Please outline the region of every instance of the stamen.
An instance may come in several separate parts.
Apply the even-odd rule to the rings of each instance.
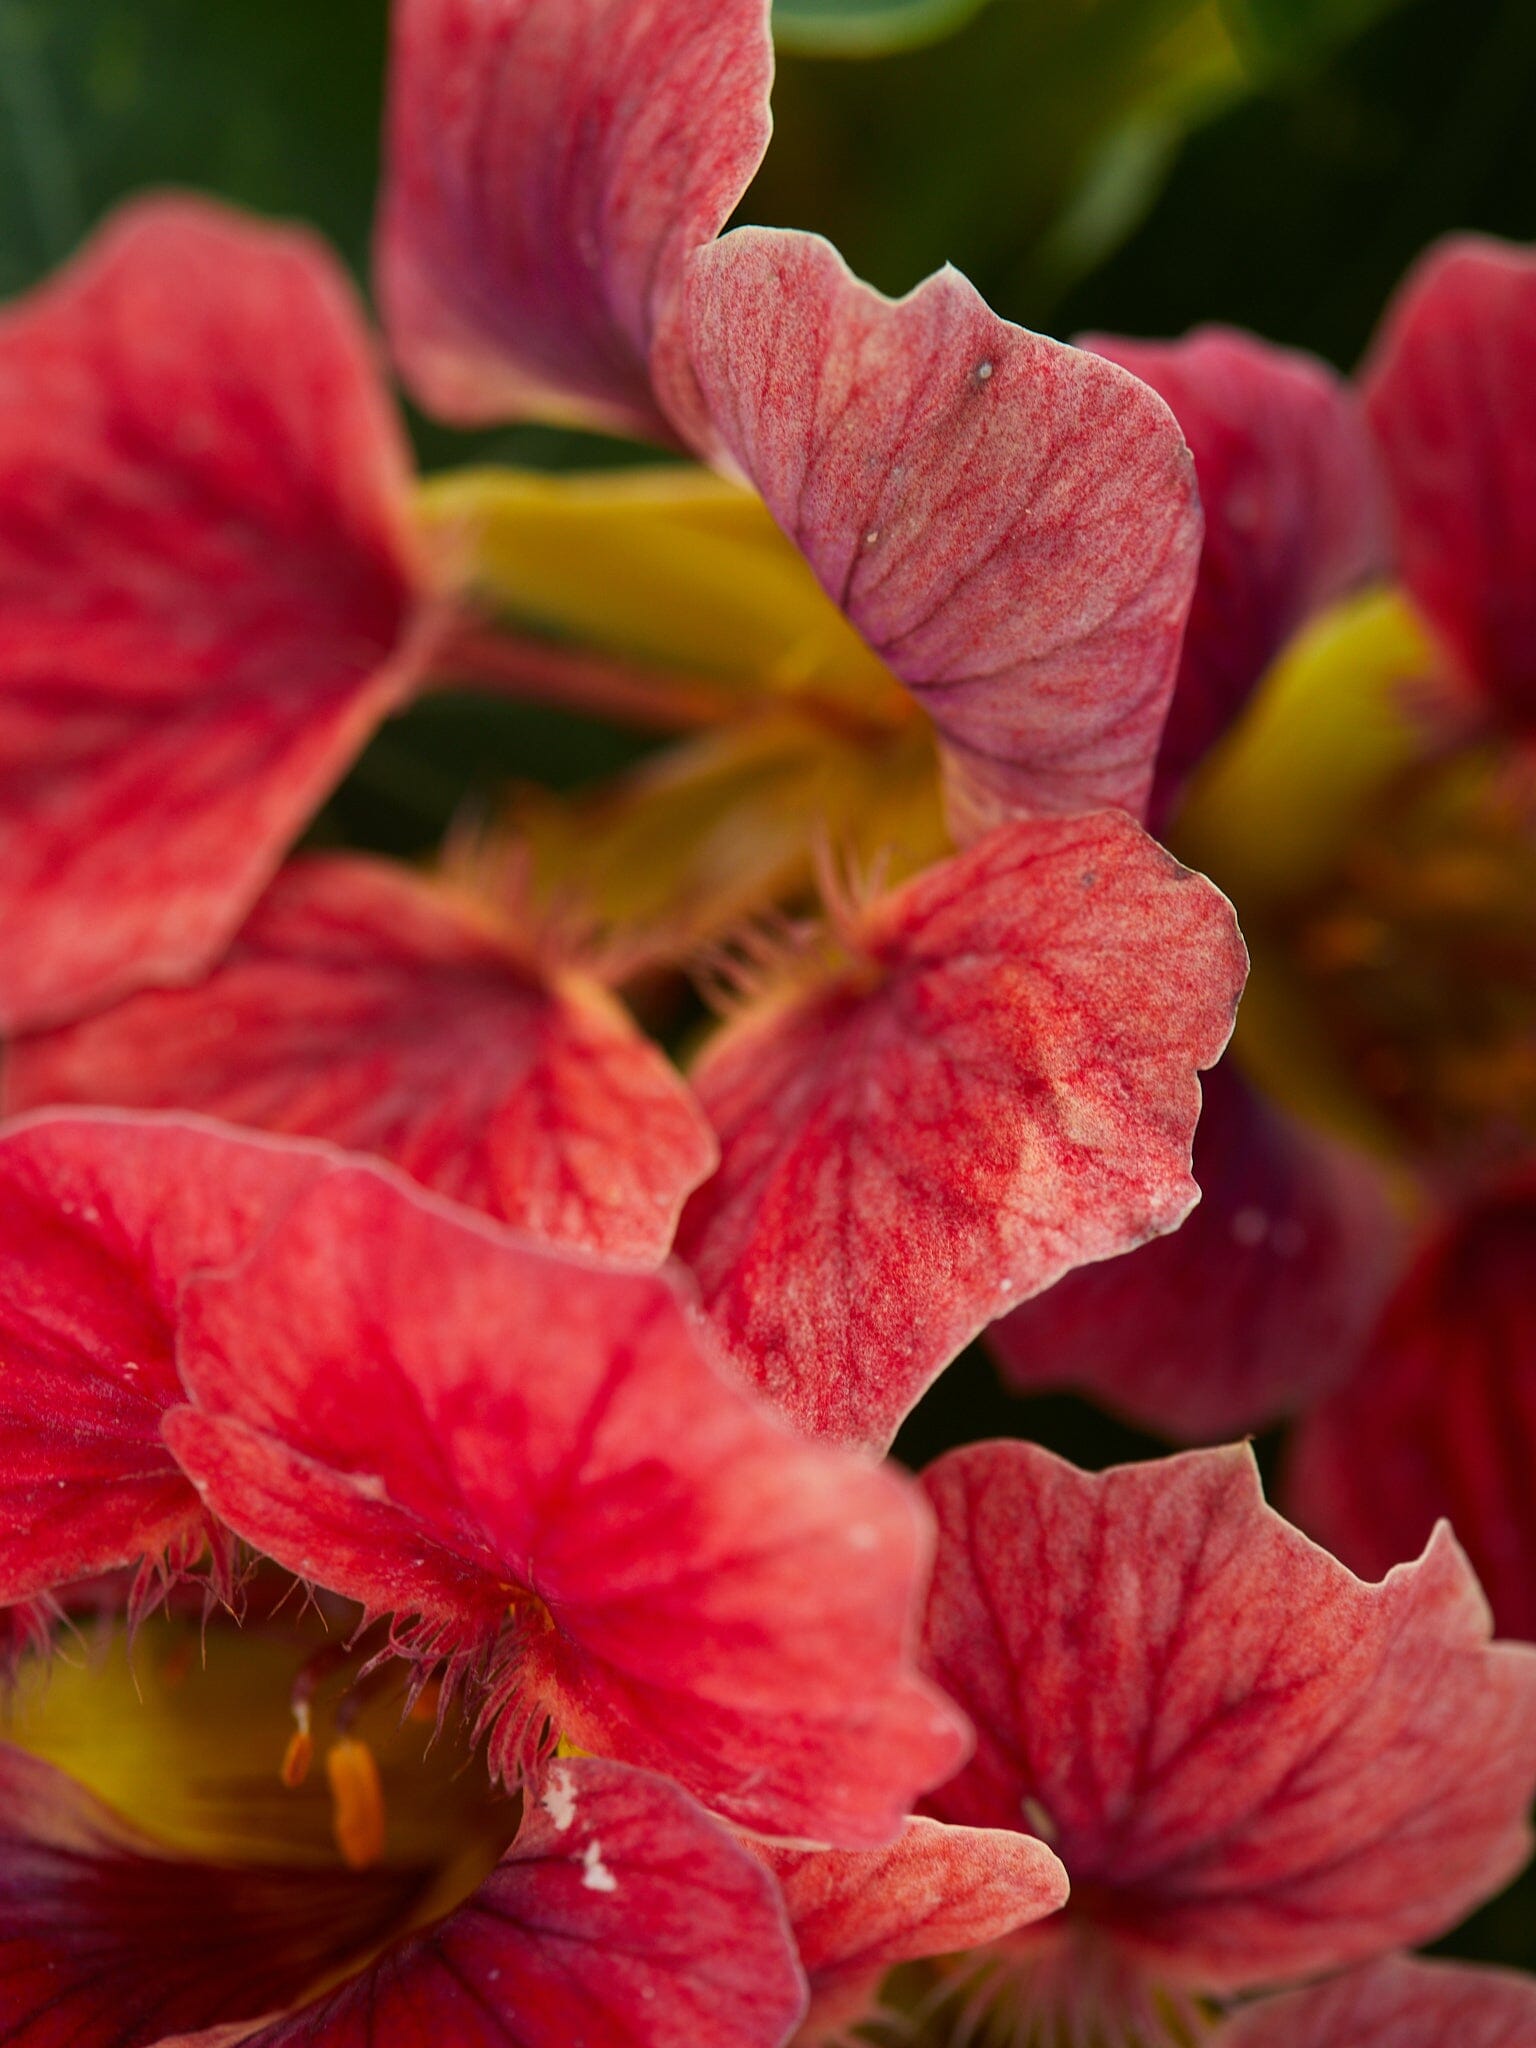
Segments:
[[[296,1703],[294,1709],[295,1727],[286,1748],[280,1771],[281,1782],[288,1790],[296,1790],[306,1782],[313,1761],[314,1747],[310,1723],[310,1710],[307,1700]]]
[[[386,1820],[383,1790],[377,1764],[366,1742],[349,1735],[333,1743],[326,1756],[326,1770],[333,1803],[333,1833],[339,1851],[351,1870],[365,1870],[384,1859]]]

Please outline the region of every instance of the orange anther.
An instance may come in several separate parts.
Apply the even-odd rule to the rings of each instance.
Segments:
[[[281,1782],[288,1790],[296,1790],[306,1782],[312,1763],[314,1750],[313,1739],[306,1726],[295,1727],[286,1748],[280,1771]]]
[[[339,1851],[350,1868],[358,1871],[373,1866],[383,1859],[385,1844],[385,1807],[382,1785],[376,1761],[367,1744],[349,1735],[333,1743],[326,1756],[326,1769],[333,1805],[333,1833]]]

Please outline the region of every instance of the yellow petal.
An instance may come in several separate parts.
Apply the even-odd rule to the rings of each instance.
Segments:
[[[890,672],[827,597],[799,552],[784,538],[757,496],[701,469],[673,466],[560,476],[500,469],[465,470],[426,483],[418,496],[418,515],[435,545],[461,560],[470,588],[505,624],[655,668],[727,685],[748,701],[766,695],[811,700],[880,725],[912,717],[915,709]]]
[[[1434,645],[1399,594],[1379,590],[1334,609],[1300,637],[1267,678],[1243,719],[1201,769],[1169,837],[1181,858],[1208,874],[1231,896],[1245,922],[1313,895],[1336,870],[1372,799],[1431,744],[1429,728],[1412,706],[1413,687],[1436,675]]]

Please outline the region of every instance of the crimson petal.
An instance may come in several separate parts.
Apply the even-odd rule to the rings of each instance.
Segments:
[[[44,1103],[105,1102],[143,1108],[181,1108],[381,1154],[425,1184],[548,1240],[645,1265],[665,1257],[683,1196],[711,1170],[716,1150],[707,1123],[677,1073],[596,983],[574,972],[544,972],[466,905],[405,871],[362,859],[323,858],[291,863],[261,901],[229,954],[205,981],[188,990],[143,992],[110,1012],[14,1044],[6,1064],[5,1100],[12,1111]]]
[[[309,815],[415,677],[416,569],[408,552],[406,452],[348,284],[318,243],[194,200],[142,202],[117,217],[64,273],[0,317],[0,1028],[53,1023],[142,985],[192,979],[226,943]]]
[[[17,1749],[0,1745],[0,2036],[10,2048],[146,2048],[184,2030],[260,2016],[305,1994],[339,1966],[363,1956],[407,1920],[431,1873],[385,1869],[361,1874],[338,1867],[224,1865],[180,1859],[134,1831],[63,1773]]]
[[[1377,1574],[1419,1549],[1436,1517],[1448,1517],[1482,1578],[1501,1630],[1513,1636],[1536,1640],[1536,1306],[1530,1277],[1536,1262],[1536,1180],[1510,1183],[1469,1207],[1426,1246],[1386,1307],[1353,1379],[1333,1399],[1304,1418],[1292,1447],[1285,1492],[1288,1510],[1357,1569]]]
[[[1192,450],[1205,520],[1204,548],[1175,692],[1159,753],[1151,819],[1154,831],[1169,819],[1188,775],[1235,718],[1269,665],[1304,619],[1383,565],[1385,546],[1381,485],[1363,415],[1349,386],[1317,359],[1266,343],[1237,330],[1210,325],[1173,344],[1095,335],[1081,337],[1081,344],[1132,372],[1167,400]]]
[[[1235,2017],[1215,2038],[1215,2048],[1527,2048],[1536,2038],[1536,1980],[1510,1972],[1402,1957],[1390,1957],[1322,1985],[1258,2002]]]
[[[102,1114],[31,1118],[0,1135],[0,1604],[25,1602],[69,1581],[202,1543],[202,1504],[161,1441],[161,1421],[168,1408],[184,1399],[174,1357],[180,1306],[188,1280],[200,1267],[224,1267],[248,1250],[297,1192],[330,1164],[326,1155],[305,1147],[240,1140],[208,1127]]]
[[[395,354],[414,393],[428,410],[460,424],[531,416],[552,417],[665,440],[698,427],[698,409],[683,351],[679,300],[682,266],[692,249],[714,238],[746,189],[768,143],[772,57],[767,0],[652,0],[396,0],[379,284]]]
[[[1083,1391],[1140,1425],[1182,1441],[1227,1439],[1305,1407],[1348,1376],[1388,1285],[1397,1232],[1384,1184],[1373,1169],[1271,1108],[1227,1060],[1207,1077],[1192,1161],[1202,1200],[1180,1228],[1122,1258],[1076,1269],[992,1330],[989,1343],[1019,1391],[1066,1387]],[[1405,1556],[1417,1553],[1434,1517],[1428,1515]]]
[[[798,996],[750,1007],[707,1048],[691,1078],[722,1142],[722,1166],[686,1206],[676,1248],[698,1275],[705,1305],[740,1367],[805,1432],[881,1448],[935,1374],[994,1316],[1084,1261],[1113,1255],[1181,1222],[1196,1194],[1187,1170],[1200,1093],[1196,1073],[1221,1053],[1246,965],[1229,906],[1118,813],[1008,825],[868,908],[854,937],[864,957],[851,971]]]
[[[975,1760],[928,1805],[941,1818],[967,1825],[1010,1825],[1023,1815],[1059,1853],[1074,1886],[1067,1921],[1092,1928],[1152,1980],[1209,1992],[1276,1984],[1442,1932],[1502,1885],[1526,1860],[1536,1765],[1536,1650],[1491,1642],[1487,1609],[1461,1551],[1443,1528],[1419,1562],[1365,1585],[1265,1506],[1251,1454],[1236,1447],[1085,1475],[1032,1445],[992,1444],[951,1453],[926,1475],[941,1534],[925,1638],[925,1664],[972,1715],[979,1731]]]
[[[893,1475],[789,1437],[715,1369],[670,1281],[622,1274],[531,1250],[379,1172],[358,1166],[328,1178],[235,1274],[201,1282],[188,1308],[182,1375],[197,1405],[167,1419],[166,1434],[212,1508],[267,1556],[375,1610],[422,1617],[435,1655],[491,1648],[510,1605],[517,1617],[506,1668],[492,1668],[498,1768],[513,1775],[547,1716],[574,1745],[668,1773],[738,1824],[763,1832],[870,1847],[894,1835],[916,1792],[949,1772],[965,1746],[953,1713],[911,1670],[909,1640],[927,1530],[910,1490]]]
[[[1401,575],[1410,593],[1478,686],[1520,727],[1536,722],[1536,391],[1529,370],[1536,349],[1536,251],[1467,236],[1443,243],[1420,261],[1390,309],[1364,376],[1365,401],[1389,477]]]
[[[946,269],[896,303],[855,280],[831,245],[813,236],[751,228],[734,231],[693,258],[686,295],[692,358],[716,433],[851,621],[930,713],[948,748],[953,816],[968,834],[1007,815],[1145,805],[1198,560],[1200,527],[1192,466],[1175,420],[1153,391],[1102,359],[999,320],[959,274]]]

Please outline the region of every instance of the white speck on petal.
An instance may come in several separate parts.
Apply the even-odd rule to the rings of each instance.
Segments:
[[[1247,1248],[1254,1248],[1264,1242],[1269,1230],[1269,1219],[1263,1210],[1255,1207],[1243,1207],[1232,1216],[1229,1228],[1231,1236],[1238,1245]]]
[[[568,1771],[557,1767],[551,1771],[541,1796],[541,1803],[559,1832],[567,1832],[574,1822],[577,1804],[577,1794]]]
[[[599,1841],[594,1837],[582,1852],[583,1873],[582,1882],[585,1888],[600,1892],[612,1893],[618,1890],[617,1880],[602,1862]]]

